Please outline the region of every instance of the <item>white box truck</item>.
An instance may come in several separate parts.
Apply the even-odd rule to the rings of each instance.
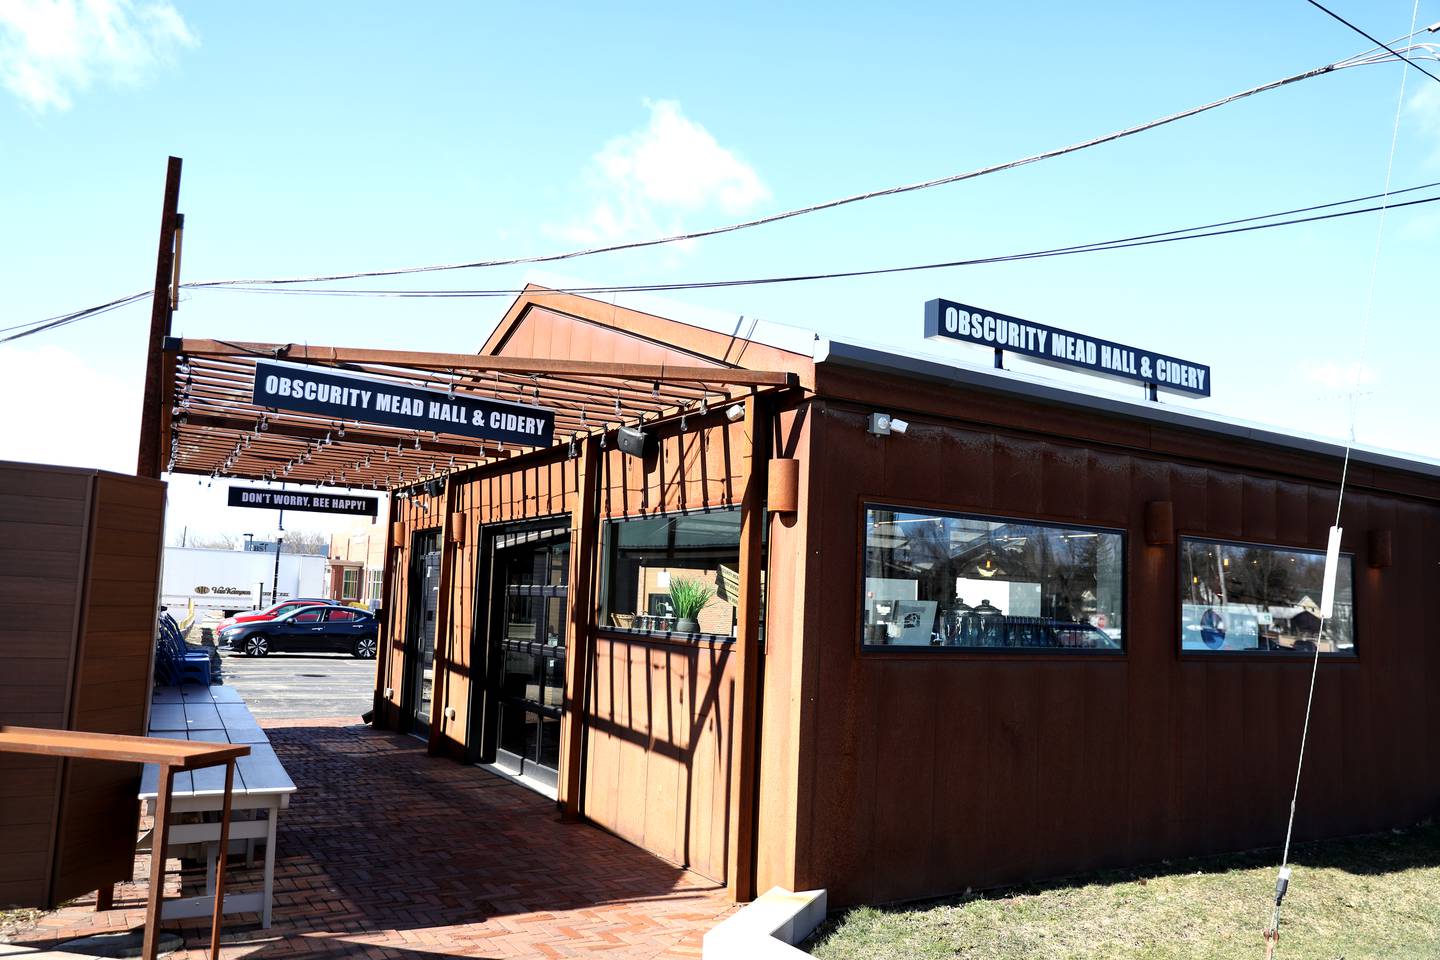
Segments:
[[[198,617],[214,611],[224,616],[269,605],[272,601],[272,582],[279,600],[300,597],[324,597],[326,557],[281,553],[277,581],[274,552],[178,547],[165,547],[160,602],[178,616],[193,603]]]

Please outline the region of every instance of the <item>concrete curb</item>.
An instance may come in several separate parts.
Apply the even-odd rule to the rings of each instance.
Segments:
[[[825,919],[827,898],[825,889],[800,892],[792,892],[777,886],[772,888],[703,935],[702,960],[796,960],[807,955],[795,946],[805,940]]]

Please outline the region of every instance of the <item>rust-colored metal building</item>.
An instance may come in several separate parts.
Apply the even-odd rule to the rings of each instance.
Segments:
[[[1018,375],[870,349],[764,323],[714,324],[534,288],[517,300],[475,358],[191,340],[171,343],[172,396],[188,400],[171,430],[173,469],[278,479],[368,484],[393,491],[384,577],[384,629],[376,682],[376,725],[424,736],[433,752],[484,765],[555,797],[560,808],[749,895],[765,887],[828,888],[831,906],[919,897],[1163,858],[1273,844],[1282,839],[1312,659],[1319,656],[1316,703],[1296,830],[1303,839],[1411,823],[1440,807],[1440,635],[1427,590],[1440,562],[1440,465],[1362,450],[1351,453],[1336,613],[1322,624],[1316,614],[1327,529],[1334,522],[1343,450],[1149,402],[1106,399]],[[468,393],[531,399],[556,411],[556,443],[532,450],[353,425],[331,444],[331,426],[245,405],[250,364],[271,357],[340,366]]]

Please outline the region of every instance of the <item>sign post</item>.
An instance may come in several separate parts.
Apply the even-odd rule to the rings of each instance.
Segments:
[[[1156,391],[1207,398],[1211,391],[1209,366],[989,311],[938,298],[925,304],[925,336],[929,339],[945,339],[994,348],[996,368],[1001,366],[1002,351],[1011,351],[1039,362],[1145,385],[1150,399],[1156,399]]]

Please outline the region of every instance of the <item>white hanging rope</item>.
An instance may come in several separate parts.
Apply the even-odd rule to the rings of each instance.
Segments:
[[[1356,437],[1356,412],[1359,384],[1367,354],[1374,299],[1394,162],[1404,102],[1406,82],[1411,64],[1407,61],[1402,67],[1376,235],[1361,326],[1361,344],[1352,381],[1349,403],[1349,427],[1337,497],[1337,504],[1332,536],[1338,538],[1351,451]],[[1322,608],[1312,666],[1293,791],[1270,923],[1265,933],[1267,959],[1272,957],[1278,946],[1281,906],[1290,878],[1289,857],[1301,778],[1313,706],[1320,651],[1319,639],[1323,634],[1331,610]],[[1419,0],[1413,0],[1411,30],[1413,36],[1418,18]],[[1326,563],[1338,563],[1331,550]],[[1333,576],[1333,570],[1327,570],[1327,577]]]

